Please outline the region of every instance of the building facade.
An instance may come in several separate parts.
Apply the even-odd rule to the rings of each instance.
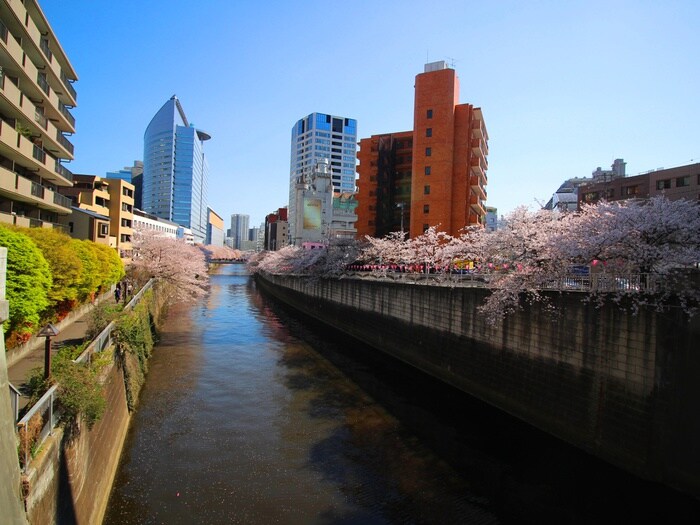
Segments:
[[[224,246],[224,219],[210,208],[208,208],[207,237],[204,244],[216,246]]]
[[[356,192],[357,124],[355,119],[320,113],[313,113],[298,121],[292,129],[289,192],[289,227],[292,238],[300,238],[301,232],[296,232],[297,226],[301,228],[303,224],[295,222],[299,214],[296,209],[296,187],[301,177],[313,170],[320,159],[326,159],[330,165],[331,185],[334,193]]]
[[[273,251],[279,250],[289,244],[288,212],[288,208],[280,208],[275,212],[269,214],[265,217],[264,230],[264,250]]]
[[[75,133],[75,120],[70,110],[77,104],[77,95],[73,85],[77,75],[38,3],[34,0],[16,1],[0,0],[0,221],[27,227],[53,227],[64,229],[61,219],[71,213],[71,201],[60,194],[59,189],[72,187],[73,175],[62,163],[73,159],[74,147],[66,136]]]
[[[128,166],[119,171],[109,172],[106,173],[106,177],[110,179],[121,179],[132,184],[134,187],[134,206],[138,209],[142,209],[142,193],[143,171],[143,162],[139,160],[135,160],[133,166]]]
[[[149,230],[155,232],[159,235],[170,238],[176,239],[180,226],[173,222],[158,217],[138,209],[134,209],[133,220],[133,227],[135,231]]]
[[[231,243],[231,247],[235,249],[242,249],[242,243],[248,240],[249,221],[250,219],[249,215],[243,214],[231,214],[231,221],[230,236],[232,240]]]
[[[700,201],[700,163],[696,163],[672,168],[655,170],[631,177],[618,177],[588,184],[579,188],[579,207],[584,204],[594,204],[602,200],[613,201],[635,199],[644,200],[661,194],[670,200],[682,199]]]
[[[209,134],[196,128],[189,122],[177,97],[173,96],[163,105],[150,122],[144,134],[144,148],[142,202],[144,211],[174,222],[191,230],[196,243],[205,242],[207,230],[207,186],[208,170],[203,148],[203,143],[211,138]]]
[[[133,228],[134,192],[133,185],[121,179],[109,179],[87,174],[74,174],[74,186],[67,188],[60,188],[61,193],[70,199],[73,206],[109,217],[109,245],[119,250],[120,256],[124,258],[131,258]]]
[[[419,235],[433,225],[451,235],[457,235],[465,226],[484,224],[488,160],[488,137],[481,109],[470,104],[459,104],[459,81],[455,71],[441,61],[427,64],[423,72],[415,77],[414,126],[413,131],[374,136],[367,141],[360,141],[358,195],[358,238],[363,235],[382,236],[391,231],[400,231],[396,226],[396,219],[403,220],[412,238]],[[405,179],[409,133],[411,138],[410,145],[410,199],[404,193],[408,184]],[[410,211],[405,215],[407,205]]]

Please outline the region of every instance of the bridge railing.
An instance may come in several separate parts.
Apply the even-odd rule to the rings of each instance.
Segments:
[[[58,392],[58,384],[55,384],[38,400],[16,424],[19,443],[20,462],[24,473],[29,466],[34,452],[38,450],[59,422],[61,413]],[[105,351],[113,345],[112,333],[116,326],[115,322],[110,322],[74,361],[76,363],[90,363],[93,353]],[[155,279],[151,279],[144,286],[129,302],[125,307],[125,311],[131,309],[139,303],[145,292],[153,286]]]

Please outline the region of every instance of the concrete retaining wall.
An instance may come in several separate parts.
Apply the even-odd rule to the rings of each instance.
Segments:
[[[105,371],[105,387],[107,406],[104,416],[89,431],[84,425],[73,439],[68,439],[61,428],[57,428],[52,436],[44,444],[40,453],[32,462],[24,479],[25,487],[25,503],[28,520],[33,525],[48,525],[59,523],[98,524],[102,522],[130,419],[126,403],[126,396],[122,371],[114,364]]]
[[[599,308],[581,301],[582,294],[574,292],[552,294],[556,314],[536,304],[508,317],[502,324],[490,326],[476,310],[489,292],[485,289],[432,286],[352,279],[322,280],[288,276],[256,275],[257,286],[291,306],[535,426],[634,473],[700,496],[700,380],[700,322],[698,317],[688,320],[680,310],[661,313],[644,309],[634,316],[611,304]]]

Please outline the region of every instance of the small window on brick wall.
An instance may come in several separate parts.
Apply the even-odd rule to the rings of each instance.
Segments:
[[[424,174],[426,175],[430,175],[431,173],[431,167],[429,166],[425,166],[424,170]]]
[[[423,211],[426,215],[427,214],[429,213],[429,204],[425,204],[423,207]]]
[[[424,188],[424,194],[426,195],[430,194],[430,185],[425,185]]]
[[[425,155],[427,156],[431,156],[431,147],[426,147],[425,151]]]
[[[427,128],[426,131],[426,137],[432,137],[432,128]]]
[[[432,119],[433,117],[433,109],[427,109],[427,111],[426,115],[428,119]]]

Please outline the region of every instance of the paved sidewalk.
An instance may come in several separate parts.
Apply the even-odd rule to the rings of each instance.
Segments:
[[[45,345],[41,343],[41,346],[34,348],[18,361],[8,367],[8,376],[9,382],[22,392],[28,376],[34,368],[40,368],[43,372],[44,364],[44,359]],[[90,308],[82,315],[74,319],[68,324],[62,327],[58,335],[52,339],[52,355],[56,353],[61,347],[65,346],[78,345],[85,341],[90,318],[94,309]],[[99,303],[114,301],[112,294],[108,292],[99,298]],[[26,398],[22,397],[22,406],[26,405]]]

